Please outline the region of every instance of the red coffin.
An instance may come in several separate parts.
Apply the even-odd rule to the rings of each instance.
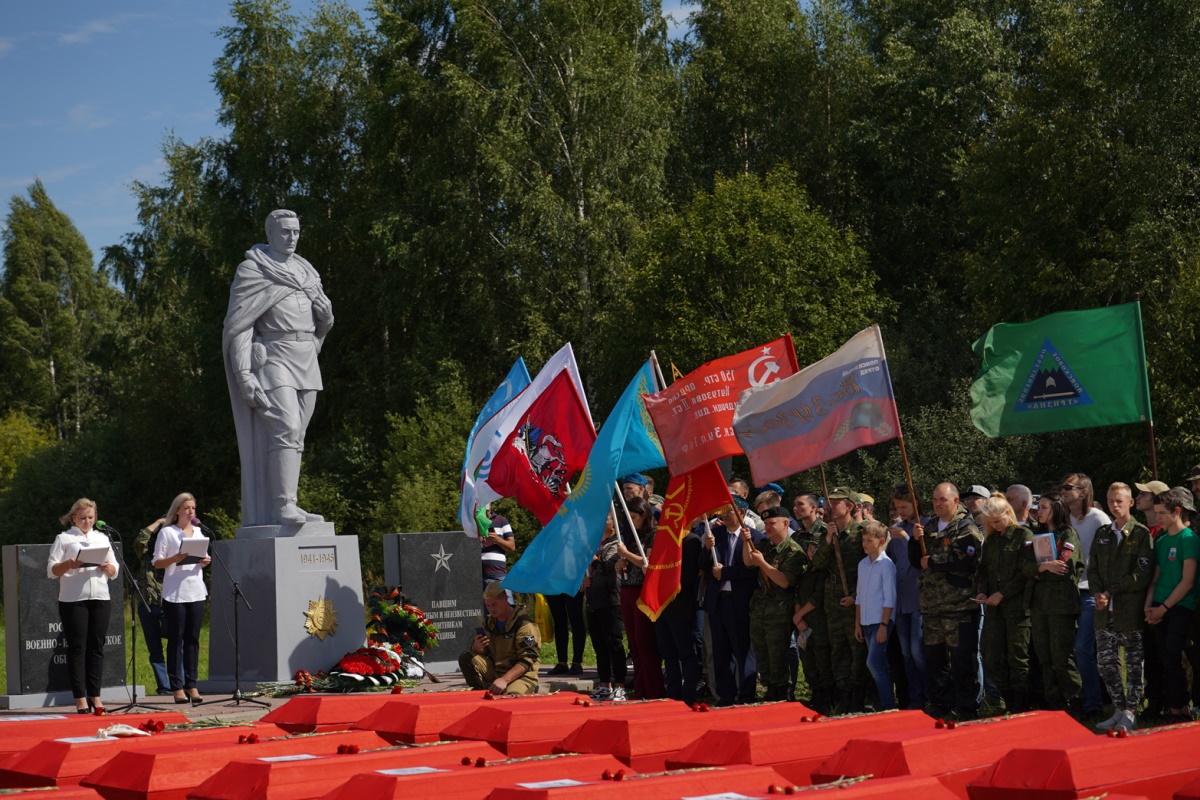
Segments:
[[[612,719],[594,719],[586,722],[564,738],[559,748],[561,752],[606,753],[614,755],[625,764],[640,772],[657,772],[665,769],[666,760],[710,730],[735,726],[764,726],[793,722],[815,713],[797,703],[781,703],[713,709],[707,712],[695,712],[682,703],[671,703],[660,714]]]
[[[813,772],[812,779],[815,784],[844,777],[871,776],[877,778],[911,775],[937,777],[960,797],[967,798],[966,785],[1016,746],[1063,741],[1089,735],[1090,731],[1062,711],[1039,711],[1006,717],[990,718],[959,724],[953,728],[937,726],[931,719],[923,729],[870,734],[852,739]]]
[[[217,745],[201,750],[182,748],[165,743],[143,750],[121,752],[82,779],[81,785],[92,787],[107,800],[180,800],[232,760],[307,753],[324,756],[336,755],[339,747],[352,745],[363,751],[385,748],[388,744],[372,731],[339,731],[330,733],[262,740],[252,744]]]
[[[469,742],[465,743],[442,743],[326,757],[307,752],[280,757],[255,758],[250,756],[229,763],[187,794],[187,798],[210,800],[307,800],[321,796],[335,789],[356,775],[394,769],[463,769],[463,759],[473,764],[477,759],[500,760],[503,756],[487,743]]]
[[[485,703],[442,732],[442,739],[487,741],[512,758],[552,754],[566,737],[582,724],[593,719],[629,718],[660,715],[666,710],[688,708],[679,701],[668,700],[620,703],[594,703],[582,699],[581,705],[555,706],[508,703]]]
[[[69,737],[44,740],[24,752],[12,756],[0,766],[0,788],[21,788],[51,786],[74,786],[85,776],[121,752],[161,747],[167,745],[185,749],[195,749],[214,745],[223,746],[238,742],[238,737],[253,733],[265,738],[277,732],[272,726],[244,726],[161,733],[150,736],[115,739],[98,739],[93,736]]]
[[[555,787],[530,784],[497,788],[487,800],[586,800],[618,797],[622,800],[678,800],[682,798],[713,797],[759,798],[770,800],[786,796],[797,788],[783,780],[774,770],[764,767],[737,766],[713,770],[673,772],[660,775],[636,775],[620,781],[592,781]],[[891,800],[902,798],[919,798],[923,800],[957,800],[956,796],[935,779],[911,777],[875,780],[841,781],[814,787],[805,787],[802,796],[808,798],[826,795],[842,800],[848,798]]]
[[[182,713],[172,711],[155,714],[122,715],[118,718],[106,715],[101,717],[75,714],[31,715],[0,717],[0,757],[24,751],[41,741],[48,739],[92,735],[118,721],[136,728],[148,721],[162,722],[166,725],[184,724],[189,721]]]
[[[385,693],[359,695],[296,695],[261,718],[260,722],[274,724],[288,733],[294,734],[345,730],[358,720],[374,712],[397,696]]]
[[[1135,731],[1125,738],[1095,736],[1041,745],[1035,748],[1015,747],[967,787],[971,800],[1008,800],[1012,798],[1034,798],[1044,800],[1087,798],[1111,792],[1138,795],[1164,800],[1200,776],[1200,723],[1187,723],[1180,725]]]
[[[486,700],[483,691],[432,692],[392,697],[391,701],[353,724],[352,729],[373,730],[392,744],[418,744],[438,741],[442,731],[460,720],[485,703],[520,704],[522,708],[533,705],[550,706],[570,705],[585,698],[581,695],[569,692],[518,696],[506,695]]]
[[[522,782],[556,780],[560,779],[591,780],[598,778],[607,770],[612,774],[624,767],[612,756],[590,755],[560,755],[550,757],[494,762],[481,768],[465,767],[426,774],[404,775],[366,774],[356,776],[324,796],[323,800],[484,800],[497,786],[509,786]]]
[[[766,726],[744,723],[736,727],[714,728],[666,759],[667,769],[746,764],[772,767],[793,784],[804,785],[811,783],[811,772],[852,738],[883,732],[924,728],[934,723],[929,716],[920,711],[893,711],[852,717],[825,718],[793,724]]]

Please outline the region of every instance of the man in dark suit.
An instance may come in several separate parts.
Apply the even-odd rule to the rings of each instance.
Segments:
[[[714,685],[720,706],[754,702],[756,689],[756,661],[750,645],[749,622],[750,601],[757,586],[757,569],[745,566],[742,556],[742,540],[759,541],[763,536],[745,524],[745,501],[735,496],[735,504],[720,510],[719,521],[704,538],[705,555],[701,557],[706,575],[704,609],[708,616],[712,638]]]

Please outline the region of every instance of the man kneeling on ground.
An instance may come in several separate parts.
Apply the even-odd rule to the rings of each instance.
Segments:
[[[539,630],[532,617],[525,613],[523,606],[516,606],[511,593],[501,587],[499,582],[491,582],[484,590],[485,606],[488,612],[482,632],[477,630],[469,650],[459,656],[460,668],[469,686],[476,689],[486,689],[495,694],[511,693],[518,694],[537,693],[541,643]]]

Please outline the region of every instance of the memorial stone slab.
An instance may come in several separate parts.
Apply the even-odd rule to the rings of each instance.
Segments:
[[[438,629],[439,646],[429,653],[426,666],[431,672],[442,674],[458,671],[458,654],[467,649],[483,613],[481,551],[480,540],[466,535],[461,531],[392,534],[383,536],[385,581],[392,586],[399,586],[412,603],[423,609],[429,619]]]
[[[40,698],[38,702],[9,704],[9,708],[73,703],[66,661],[66,645],[58,609],[59,582],[47,576],[46,567],[51,544],[31,545],[7,545],[3,547],[3,562],[6,644],[7,692],[10,698],[25,696]],[[123,604],[126,600],[124,580],[119,578],[108,583],[112,607],[106,640],[102,687],[124,686],[126,677]],[[121,555],[121,544],[113,541],[113,548]]]
[[[201,687],[212,692],[226,692],[235,689],[239,655],[241,690],[252,690],[257,682],[291,681],[299,669],[314,673],[332,668],[342,656],[362,646],[366,640],[361,570],[357,536],[309,535],[244,539],[239,533],[237,540],[214,541],[210,594],[209,680]],[[235,580],[250,608],[234,598],[232,591]],[[240,653],[235,646],[235,630]]]

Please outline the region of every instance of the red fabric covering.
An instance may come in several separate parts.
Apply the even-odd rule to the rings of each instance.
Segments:
[[[758,725],[744,722],[712,729],[667,759],[667,769],[744,764],[771,766],[793,784],[804,785],[811,783],[810,773],[852,738],[882,732],[925,728],[933,722],[921,711],[893,711],[885,713],[843,718],[821,718],[817,721],[786,724]]]
[[[265,738],[278,732],[272,727],[258,725],[160,733],[152,736],[117,739],[95,739],[93,729],[91,737],[63,737],[84,739],[76,742],[53,739],[42,741],[24,752],[14,755],[0,767],[0,788],[20,788],[44,786],[75,786],[85,776],[119,753],[125,751],[160,747],[166,745],[192,749],[215,745],[226,745],[237,742],[238,736],[253,733]],[[105,718],[101,727],[116,724],[117,718]]]
[[[1144,795],[1149,798],[1167,798],[1200,776],[1200,723],[1185,724],[1137,731],[1125,738],[1102,736],[1083,737],[1030,748],[1016,746],[967,787],[971,800],[1008,800],[1012,798],[1039,798],[1045,800],[1092,797],[1111,792]]]
[[[143,750],[121,752],[82,779],[81,786],[92,786],[107,800],[180,800],[232,760],[304,753],[326,756],[336,755],[339,747],[353,745],[363,751],[385,748],[388,744],[372,731],[339,731],[300,737],[265,738],[254,744],[215,745],[198,751],[165,743]]]
[[[392,744],[418,744],[438,741],[442,731],[460,720],[487,702],[492,703],[549,706],[565,706],[586,698],[581,695],[569,692],[520,696],[507,695],[485,702],[483,692],[474,690],[467,692],[434,692],[395,696],[388,703],[354,723],[351,727],[357,729],[372,730]]]
[[[308,800],[333,791],[356,775],[373,774],[380,770],[407,768],[463,769],[462,760],[466,759],[473,763],[480,758],[490,761],[502,759],[502,755],[489,745],[478,742],[464,743],[442,743],[406,748],[397,748],[358,754],[285,761],[266,761],[259,758],[249,758],[229,763],[186,795],[195,800]]]
[[[709,731],[734,725],[770,725],[777,722],[790,722],[815,713],[802,705],[794,703],[780,703],[757,706],[713,709],[708,712],[696,712],[681,703],[671,702],[659,714],[613,719],[590,719],[562,740],[559,750],[564,752],[607,753],[614,755],[623,763],[640,772],[657,772],[665,769],[668,758]]]
[[[1090,735],[1090,731],[1065,713],[1058,711],[1039,711],[1009,717],[984,719],[960,724],[953,728],[938,727],[931,719],[923,729],[870,734],[852,739],[811,774],[814,783],[831,781],[843,777],[872,776],[876,778],[897,777],[908,775],[938,777],[949,789],[966,799],[966,785],[1014,747],[1055,742]]]
[[[668,700],[624,703],[592,703],[588,700],[589,705],[577,705],[550,707],[546,705],[484,703],[468,715],[445,729],[442,734],[442,739],[487,741],[512,758],[546,755],[555,752],[565,738],[581,725],[592,719],[630,718],[661,715],[665,709],[676,709],[683,707],[681,702]]]
[[[358,720],[376,711],[395,697],[391,694],[380,693],[360,695],[327,695],[317,694],[296,696],[261,718],[260,722],[274,724],[286,732],[293,734],[346,730]]]
[[[732,793],[745,797],[772,800],[787,796],[784,790],[794,787],[773,770],[765,767],[737,766],[723,769],[669,773],[665,775],[649,775],[627,776],[621,781],[590,781],[579,786],[551,788],[499,787],[489,796],[489,800],[586,800],[618,797],[622,800],[674,800]],[[957,800],[955,795],[934,779],[909,777],[874,780],[842,781],[804,789],[802,796],[806,798],[834,797],[838,800],[876,798],[883,800],[918,798],[922,800]]]
[[[72,710],[69,714],[28,716],[0,717],[0,757],[21,752],[46,739],[93,735],[98,730],[113,724],[115,718],[78,715]],[[152,714],[121,715],[118,721],[136,728],[149,720],[160,721],[167,725],[187,723],[187,719],[182,713],[172,711]]]
[[[606,770],[613,773],[624,767],[612,756],[589,755],[563,755],[540,759],[495,762],[481,768],[459,767],[443,772],[420,775],[399,776],[374,773],[358,775],[324,796],[322,800],[485,800],[497,786],[509,786],[520,782],[543,781],[570,778],[581,781],[596,779]]]

